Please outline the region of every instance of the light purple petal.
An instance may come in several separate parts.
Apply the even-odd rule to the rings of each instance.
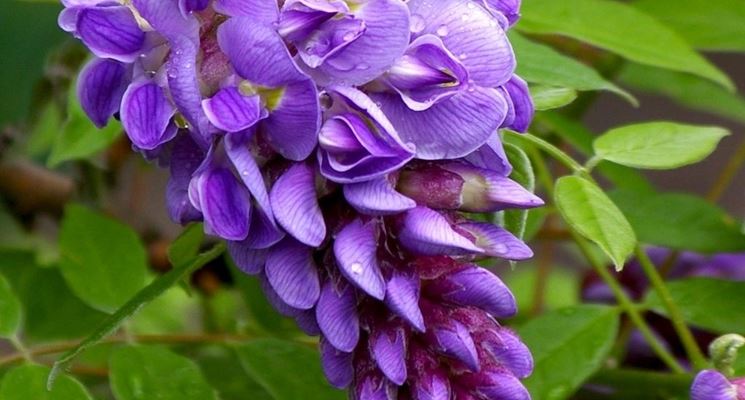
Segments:
[[[138,57],[145,41],[145,34],[140,28],[132,12],[128,7],[120,6],[111,6],[109,7],[91,7],[80,10],[77,15],[77,33],[94,54],[101,58],[111,58],[123,62],[131,62]]]
[[[179,0],[179,8],[182,14],[186,16],[191,13],[196,12],[202,11],[208,7],[210,0]]]
[[[249,17],[258,22],[269,24],[278,20],[279,11],[276,1],[256,0],[215,0],[213,8],[220,13],[234,17]]]
[[[406,334],[402,326],[393,326],[374,328],[370,338],[370,342],[371,352],[378,366],[383,373],[390,381],[399,386],[403,385],[407,377],[406,358],[407,354],[406,349]]]
[[[212,129],[202,107],[202,97],[195,67],[199,50],[198,46],[193,40],[186,36],[177,36],[171,42],[171,51],[166,65],[169,89],[173,100],[180,112],[189,121],[189,128],[202,136],[205,145],[209,140],[210,134]]]
[[[381,176],[365,182],[344,185],[343,190],[346,200],[359,212],[368,215],[392,215],[412,209],[416,206],[416,202],[396,191],[387,176]]]
[[[240,185],[230,170],[222,167],[208,167],[194,183],[199,202],[194,205],[201,210],[204,216],[206,231],[227,240],[234,241],[240,241],[247,238],[251,216],[251,208],[247,190]]]
[[[498,226],[489,223],[473,222],[460,224],[457,226],[467,231],[476,237],[476,245],[482,249],[486,255],[516,261],[530,259],[533,255],[532,250],[522,241],[506,230]]]
[[[366,30],[360,37],[326,60],[323,64],[316,68],[305,68],[320,84],[337,83],[348,85],[361,85],[374,79],[390,67],[397,58],[401,56],[409,43],[409,12],[405,3],[399,0],[376,0],[356,4],[357,8],[354,12],[354,16],[364,22]]]
[[[326,237],[326,228],[322,213],[318,203],[315,186],[315,175],[313,169],[305,163],[296,163],[279,178],[271,189],[270,196],[271,205],[278,223],[291,235],[301,242],[312,247],[318,247]]]
[[[275,107],[270,110],[269,117],[261,122],[261,126],[269,143],[279,153],[286,158],[296,161],[300,161],[306,159],[316,147],[318,134],[321,123],[321,111],[316,86],[311,80],[304,77],[303,78],[288,84],[284,88],[280,99]]]
[[[476,266],[469,266],[460,270],[441,277],[427,285],[427,292],[457,305],[478,307],[498,318],[505,318],[514,316],[517,311],[516,300],[507,286],[495,275],[486,269]]]
[[[266,184],[261,171],[254,158],[253,154],[239,135],[227,135],[225,139],[225,146],[227,154],[241,179],[255,200],[259,209],[266,217],[269,224],[276,227]]]
[[[505,32],[498,22],[486,9],[471,0],[451,0],[444,2],[438,7],[433,7],[429,0],[413,0],[408,3],[412,15],[417,15],[425,22],[422,30],[416,35],[432,34],[440,36],[447,49],[458,57],[468,70],[470,78],[474,84],[483,87],[499,87],[510,79],[515,68],[515,57]]]
[[[381,300],[385,297],[385,282],[382,275],[377,257],[378,239],[378,221],[374,220],[364,223],[359,219],[355,219],[342,229],[335,238],[334,245],[334,252],[339,269],[344,276],[357,287],[374,298]]]
[[[531,398],[527,390],[517,378],[509,372],[499,371],[487,371],[482,374],[488,376],[481,379],[481,382],[476,383],[474,386],[476,393],[486,399],[530,400]]]
[[[330,58],[339,53],[344,51],[345,48],[355,42],[366,31],[366,26],[364,21],[349,15],[342,15],[337,18],[329,18],[312,31],[308,37],[297,44],[298,51],[298,55],[303,62],[310,68],[317,68]]]
[[[140,14],[153,28],[172,42],[178,39],[184,39],[192,41],[192,43],[198,44],[199,38],[199,22],[193,16],[182,14],[179,5],[180,0],[130,0]]]
[[[268,281],[281,299],[291,307],[303,310],[311,309],[316,303],[320,295],[320,283],[317,268],[312,257],[312,249],[289,237],[284,239],[271,249],[266,261],[265,270]]]
[[[121,118],[123,126],[133,144],[139,148],[147,150],[151,150],[172,139],[177,133],[176,127],[171,123],[171,119],[175,113],[175,109],[169,102],[163,89],[154,83],[146,82],[131,85],[123,95],[121,111]]]
[[[728,381],[726,377],[720,373],[714,370],[704,370],[697,375],[691,387],[691,400],[738,400],[736,387]]]
[[[78,79],[77,94],[82,108],[97,127],[102,128],[107,125],[109,118],[119,110],[123,95],[127,87],[130,75],[126,66],[114,60],[96,58],[88,63],[82,70]]]
[[[360,325],[357,310],[357,299],[353,288],[344,282],[337,284],[330,279],[323,285],[315,311],[318,324],[324,336],[332,346],[341,351],[351,353],[356,347],[360,337]]]
[[[509,176],[512,171],[512,167],[506,155],[499,135],[495,133],[491,135],[485,144],[475,151],[466,156],[465,160],[478,167],[492,171],[497,174],[503,176]]]
[[[245,96],[235,87],[227,87],[219,91],[211,98],[202,101],[202,106],[207,117],[212,124],[219,129],[228,132],[237,132],[242,131],[252,126],[262,118],[262,108],[260,96],[255,95],[249,96]]]
[[[325,376],[331,385],[339,389],[344,389],[350,386],[353,380],[354,375],[353,358],[353,353],[344,352],[340,351],[330,344],[326,339],[322,337],[320,343],[321,360]]]
[[[502,15],[507,18],[509,25],[514,25],[518,21],[520,14],[521,0],[482,0],[487,9],[495,13],[498,13]]]
[[[472,371],[477,371],[480,369],[479,360],[475,344],[467,328],[457,321],[452,321],[447,327],[439,327],[433,328],[428,336],[431,336],[433,343],[436,347],[436,350],[446,356],[459,360]]]
[[[494,359],[499,365],[507,369],[518,378],[523,379],[528,377],[533,372],[534,362],[530,350],[520,339],[516,334],[505,328],[495,328],[495,330],[489,332],[484,335],[477,334],[475,339]]]
[[[268,255],[268,250],[264,249],[253,249],[241,242],[230,241],[227,245],[229,253],[235,264],[245,273],[251,275],[256,275],[262,272]]]
[[[395,94],[372,94],[373,99],[380,102],[382,110],[397,130],[403,140],[413,143],[416,147],[417,159],[450,159],[465,156],[485,144],[491,135],[495,133],[501,124],[507,112],[507,103],[498,90],[486,89],[472,86],[447,99],[436,104],[424,111],[413,111]]]
[[[514,106],[515,118],[507,127],[518,132],[526,132],[531,124],[535,111],[533,101],[529,91],[527,83],[518,76],[514,75],[504,86],[507,91]]]
[[[423,332],[426,330],[422,312],[419,306],[420,290],[420,279],[415,275],[409,275],[396,270],[388,281],[386,286],[385,303],[388,308],[394,313],[406,321],[419,332]]]
[[[468,239],[455,231],[444,217],[436,211],[421,206],[414,209],[407,211],[404,217],[403,226],[399,234],[400,243],[409,250],[420,255],[451,255],[478,254],[484,252]]]

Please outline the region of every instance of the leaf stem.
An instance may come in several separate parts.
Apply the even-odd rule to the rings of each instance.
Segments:
[[[529,143],[534,145],[541,149],[575,173],[585,174],[587,173],[586,169],[570,156],[556,146],[541,138],[528,133],[524,134],[520,134],[507,130],[504,132],[513,138],[523,142]]]
[[[648,279],[660,298],[672,322],[674,328],[680,339],[689,359],[697,370],[708,368],[708,363],[684,318],[680,309],[675,303],[670,292],[658,270],[644,250],[639,246],[636,247],[636,255]]]
[[[718,177],[712,186],[706,197],[707,200],[713,203],[717,203],[730,185],[738,171],[745,163],[745,140],[743,140]]]

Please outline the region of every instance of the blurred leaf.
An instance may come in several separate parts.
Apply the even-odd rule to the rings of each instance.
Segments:
[[[196,364],[189,359],[161,347],[147,346],[128,346],[116,350],[111,357],[110,366],[110,382],[112,390],[117,400],[204,400],[217,399],[214,389],[209,385]]]
[[[576,274],[566,269],[559,268],[555,268],[548,277],[547,282],[547,286],[544,293],[545,297],[544,305],[546,310],[552,310],[575,305],[580,302],[579,295],[580,291],[578,278]],[[530,312],[534,306],[536,282],[538,275],[538,269],[534,262],[532,265],[524,265],[507,274],[503,278],[507,285],[515,295],[520,313],[523,314]]]
[[[630,63],[625,66],[620,74],[619,80],[625,84],[643,92],[659,94],[669,97],[682,106],[715,114],[745,124],[745,99],[740,95],[728,91],[710,81],[693,75]]]
[[[146,261],[146,253],[136,233],[128,226],[78,205],[69,205],[66,209],[61,228],[59,242],[61,255],[60,268],[69,285],[80,298],[94,308],[110,313],[123,304],[145,285]]]
[[[60,273],[56,268],[43,268],[37,265],[34,254],[30,252],[18,252],[2,251],[0,255],[0,273],[6,277],[21,303],[23,312],[23,331],[25,339],[37,341],[48,340],[63,340],[77,338],[90,332],[106,315],[87,306],[70,291]]]
[[[710,50],[737,51],[745,51],[745,5],[742,0],[636,0],[633,5],[646,12],[675,29],[684,38],[695,47]]]
[[[510,178],[519,183],[525,188],[532,192],[535,190],[535,175],[530,160],[523,150],[518,147],[508,143],[504,143],[504,149],[513,168]],[[529,210],[523,210],[515,209],[504,211],[504,227],[518,237],[523,238],[525,233]]]
[[[196,320],[196,316],[200,308],[198,297],[189,297],[184,291],[179,288],[171,288],[155,299],[149,304],[145,306],[136,314],[132,318],[130,322],[129,327],[132,333],[141,334],[159,334],[197,332],[198,325],[198,321],[191,321],[190,319]]]
[[[77,84],[73,83],[69,89],[67,117],[61,132],[57,136],[47,163],[51,167],[55,167],[66,161],[82,159],[86,159],[109,147],[121,134],[122,128],[120,122],[111,119],[106,127],[100,129],[93,124],[82,109],[77,96],[76,90]]]
[[[168,250],[168,258],[172,265],[176,266],[185,264],[191,261],[198,255],[200,247],[204,239],[204,229],[203,224],[198,223],[188,225],[177,238],[171,244]]]
[[[246,374],[234,350],[216,346],[212,346],[204,349],[198,356],[197,361],[205,375],[208,381],[218,392],[221,400],[245,400],[248,398],[251,400],[271,400],[274,398],[266,392],[256,381]]]
[[[616,308],[596,305],[583,305],[563,309],[546,314],[529,322],[518,329],[518,333],[533,353],[535,365],[533,373],[524,383],[534,398],[544,400],[562,400],[568,398],[588,378],[601,367],[609,353],[617,335],[619,320],[619,314]]]
[[[641,242],[681,250],[688,250],[705,253],[745,251],[745,236],[741,231],[738,221],[728,215],[724,211],[700,198],[691,195],[670,193],[658,194],[645,194],[627,191],[615,191],[610,195],[630,221]]]
[[[16,332],[20,324],[21,314],[21,305],[6,279],[0,274],[0,337],[12,337]]]
[[[721,139],[730,134],[727,130],[719,127],[709,127],[686,125],[668,122],[651,122],[624,126],[610,130],[595,140],[594,147],[596,154],[606,160],[630,167],[649,169],[673,169],[701,161],[710,155],[716,148]]]
[[[577,93],[574,89],[561,87],[556,87],[537,85],[530,87],[530,91],[534,104],[536,110],[546,110],[564,107],[565,106],[573,102],[577,97]]]
[[[512,31],[509,36],[519,62],[517,66],[517,74],[528,82],[549,86],[573,88],[580,91],[599,90],[607,90],[617,94],[633,104],[638,104],[637,100],[630,94],[602,77],[599,73],[590,67],[560,53],[548,46],[534,42],[517,33]]]
[[[694,377],[690,374],[675,374],[639,369],[603,369],[593,376],[573,399],[580,400],[596,400],[600,398],[614,399],[653,400],[688,400],[690,396],[690,388]],[[608,392],[613,392],[613,396],[605,396]]]
[[[549,129],[560,137],[565,140],[577,150],[587,156],[591,155],[593,151],[592,145],[595,135],[591,132],[581,123],[554,112],[548,112],[539,114],[538,118],[541,124],[547,125]],[[616,187],[633,190],[640,192],[652,192],[654,189],[649,181],[643,176],[633,169],[616,164],[605,162],[601,162],[596,169],[612,182]]]
[[[724,334],[729,333],[745,334],[745,319],[743,318],[742,307],[745,302],[745,282],[705,278],[692,278],[668,283],[668,287],[674,301],[682,312],[684,319],[692,325]],[[646,299],[645,303],[659,313],[665,315],[666,311],[655,291],[651,291]]]
[[[276,400],[332,400],[336,399],[341,400],[346,398],[346,394],[342,391],[334,389],[327,384],[320,366],[320,357],[318,352],[299,344],[273,339],[262,339],[253,341],[237,348],[238,355],[245,370],[251,376]]]
[[[610,258],[618,269],[622,268],[626,260],[632,253],[636,244],[636,238],[631,226],[619,209],[598,186],[586,179],[576,176],[564,176],[557,181],[555,191],[555,202],[561,214],[568,224],[580,234],[598,245]]]
[[[700,75],[718,83],[730,90],[735,90],[732,81],[722,72],[695,51],[674,31],[650,16],[626,4],[608,0],[532,0],[524,2],[522,9],[523,18],[517,26],[518,30],[535,34],[559,34],[583,41],[618,54],[632,61],[668,69]]]
[[[50,368],[38,365],[25,365],[16,368],[8,372],[3,379],[0,385],[0,399],[7,400],[93,400],[83,385],[73,378],[65,375],[61,377],[52,388],[49,392],[46,386],[46,378]]]
[[[34,158],[40,157],[46,155],[49,151],[56,138],[60,132],[60,127],[63,123],[62,116],[62,112],[55,102],[49,102],[44,108],[40,114],[29,136],[25,146],[27,154]]]
[[[543,226],[548,215],[549,215],[550,211],[547,207],[538,207],[540,208],[533,209],[529,211],[526,223],[525,232],[523,240],[527,242],[531,241],[538,233]]]

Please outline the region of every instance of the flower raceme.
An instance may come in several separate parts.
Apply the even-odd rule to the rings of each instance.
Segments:
[[[280,313],[293,317],[307,334],[319,335],[322,364],[331,385],[349,389],[351,398],[362,400],[393,399],[432,400],[520,400],[530,398],[520,381],[532,372],[531,354],[515,333],[496,322],[517,312],[513,295],[497,276],[475,263],[487,256],[519,261],[533,256],[529,247],[500,226],[469,219],[469,214],[541,206],[541,200],[508,178],[512,169],[502,149],[498,129],[526,130],[534,111],[525,82],[514,74],[516,61],[505,32],[519,17],[519,0],[287,0],[279,3],[272,0],[65,0],[59,26],[82,40],[95,56],[82,70],[77,87],[82,108],[99,127],[118,115],[135,150],[169,168],[167,203],[171,218],[180,224],[203,220],[206,232],[225,240],[237,266],[260,280],[267,297]]]

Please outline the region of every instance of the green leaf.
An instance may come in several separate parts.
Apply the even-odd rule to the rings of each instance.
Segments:
[[[575,176],[565,176],[556,182],[555,202],[561,214],[569,225],[581,235],[594,242],[603,250],[618,268],[622,268],[627,259],[633,252],[636,245],[636,237],[631,226],[619,209],[598,186],[586,179]]]
[[[571,270],[563,268],[555,268],[548,277],[547,281],[547,285],[544,292],[545,297],[543,306],[547,310],[552,310],[575,305],[579,303],[580,283],[578,277]],[[523,265],[519,268],[507,274],[503,277],[504,281],[514,294],[516,299],[519,311],[523,315],[532,311],[534,306],[536,283],[538,276],[538,269],[534,262],[532,265]]]
[[[52,101],[46,105],[38,117],[25,145],[25,150],[28,155],[32,157],[40,157],[47,154],[59,134],[59,127],[63,124],[62,116],[62,112],[57,104]]]
[[[92,398],[83,385],[73,378],[65,375],[60,377],[57,383],[48,391],[46,385],[46,377],[49,371],[47,367],[36,365],[25,365],[13,369],[6,374],[0,385],[0,399],[7,400],[92,400]]]
[[[129,327],[131,332],[137,334],[177,334],[197,331],[198,324],[194,317],[201,310],[198,296],[189,297],[183,289],[175,287],[166,291],[160,296],[144,307],[136,314],[132,318]]]
[[[530,91],[534,104],[536,110],[546,110],[564,107],[565,106],[573,102],[577,97],[577,93],[574,89],[561,87],[556,87],[537,85],[530,87]]]
[[[52,148],[47,164],[51,167],[55,167],[66,161],[82,159],[87,159],[110,146],[121,134],[122,130],[121,123],[112,119],[105,128],[100,129],[93,124],[82,109],[76,94],[77,83],[72,83],[68,98],[68,108],[67,119]]]
[[[557,181],[555,191],[555,202],[561,214],[568,224],[580,234],[598,245],[610,258],[618,269],[622,268],[626,260],[634,250],[636,243],[636,237],[631,226],[619,209],[598,186],[586,179],[576,176],[564,176]]]
[[[529,322],[518,329],[518,333],[531,350],[533,354],[535,365],[533,373],[524,383],[534,398],[544,400],[559,400],[566,399],[579,388],[582,383],[601,367],[612,347],[618,331],[619,314],[616,308],[596,305],[583,305],[551,312]]]
[[[578,399],[598,399],[597,387],[601,387],[612,391],[613,395],[604,398],[608,400],[630,400],[688,400],[690,396],[690,388],[694,377],[690,374],[676,374],[659,372],[642,369],[603,369],[593,376],[582,389],[577,396]]]
[[[651,122],[625,126],[610,130],[594,141],[594,149],[597,155],[606,160],[630,167],[650,169],[673,169],[701,161],[713,152],[722,138],[730,134],[726,129],[715,127],[706,127],[680,124],[669,122]]]
[[[512,31],[509,36],[518,60],[520,60],[517,66],[517,74],[528,82],[549,86],[572,88],[579,91],[604,90],[616,93],[634,105],[638,104],[637,100],[630,94],[604,78],[595,70],[584,64],[560,53],[548,46],[534,42],[517,33]]]
[[[209,385],[196,364],[189,359],[174,353],[162,347],[146,346],[128,346],[116,350],[110,359],[110,380],[111,388],[117,400],[208,400],[217,398],[214,389]]]
[[[134,314],[144,306],[148,304],[186,276],[218,257],[224,252],[225,244],[221,243],[197,256],[191,263],[176,267],[158,278],[139,292],[113,314],[109,316],[87,337],[77,346],[64,354],[56,361],[47,381],[52,384],[56,378],[57,374],[79,355],[91,347],[96,345],[104,338],[116,331],[123,322]]]
[[[741,0],[640,0],[633,2],[634,6],[644,11],[670,26],[695,47],[708,50],[731,51],[745,51],[745,6]]]
[[[21,312],[21,305],[18,299],[11,289],[10,285],[4,277],[3,275],[0,275],[0,337],[8,338],[14,336],[20,324]]]
[[[168,250],[168,258],[172,265],[176,266],[185,264],[191,261],[198,255],[200,247],[204,239],[204,229],[203,224],[199,223],[194,224],[190,224],[174,241],[170,246]]]
[[[688,250],[705,253],[730,252],[745,251],[745,237],[740,228],[740,223],[721,209],[700,198],[685,194],[668,193],[660,194],[645,194],[623,190],[611,192],[611,197],[628,218],[641,242],[681,250]]]
[[[290,342],[273,339],[255,340],[237,348],[238,355],[245,370],[251,376],[276,400],[341,400],[347,398],[344,392],[334,389],[327,384],[320,366],[320,358],[319,353],[306,346]]]
[[[532,192],[535,190],[535,175],[530,160],[523,150],[516,146],[505,142],[504,149],[506,154],[513,168],[510,178],[519,183],[525,188]],[[504,212],[504,227],[518,237],[523,238],[525,233],[529,210],[508,210]]]
[[[745,334],[745,321],[742,317],[742,306],[745,302],[745,282],[705,278],[691,278],[667,283],[674,302],[680,309],[685,320],[692,325],[720,333],[736,333]],[[655,291],[650,291],[645,303],[660,314],[666,315],[666,309],[662,305],[661,301]]]
[[[81,299],[94,308],[107,312],[113,312],[144,286],[147,267],[145,250],[136,233],[129,227],[78,205],[70,205],[66,209],[61,228],[59,242],[61,255],[60,268],[66,280],[72,289]]]
[[[574,38],[613,52],[638,63],[699,75],[716,82],[731,90],[735,90],[732,81],[722,72],[695,51],[674,31],[647,14],[621,2],[606,0],[531,0],[524,2],[522,9],[523,17],[517,27],[521,31],[536,34],[557,34]]]
[[[220,346],[209,346],[202,349],[197,356],[196,360],[211,386],[218,391],[220,400],[246,400],[248,394],[250,394],[250,400],[271,400],[274,398],[262,388],[256,381],[246,374],[234,350]]]
[[[710,81],[693,75],[630,63],[620,72],[619,79],[624,84],[643,92],[663,95],[668,97],[683,106],[721,116],[745,125],[745,99],[740,95],[728,91]]]

